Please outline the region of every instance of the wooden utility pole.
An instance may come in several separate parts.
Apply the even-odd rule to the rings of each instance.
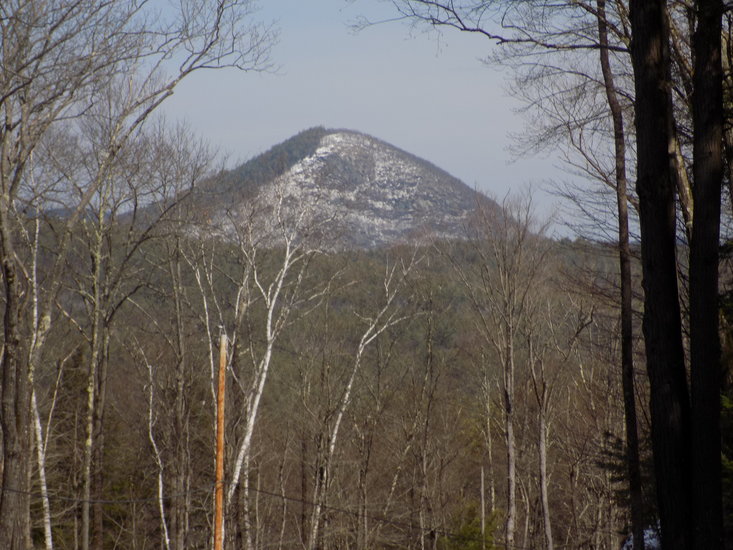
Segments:
[[[223,331],[220,340],[220,355],[218,379],[217,400],[217,423],[216,446],[216,473],[215,496],[215,519],[214,550],[223,550],[223,506],[224,484],[224,429],[225,425],[224,421],[225,401],[225,381],[227,358],[227,336]]]

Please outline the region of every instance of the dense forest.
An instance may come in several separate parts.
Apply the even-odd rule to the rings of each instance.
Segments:
[[[0,549],[213,548],[266,548],[613,549],[633,536],[635,550],[655,540],[665,549],[726,549],[733,540],[733,391],[730,378],[733,309],[728,231],[733,150],[731,126],[730,13],[720,0],[670,1],[663,0],[535,2],[392,0],[397,16],[412,23],[479,34],[499,45],[494,60],[513,69],[516,92],[534,118],[522,144],[526,151],[551,147],[583,183],[560,189],[596,230],[558,243],[534,212],[531,194],[513,193],[499,204],[479,198],[463,239],[361,250],[338,249],[321,225],[284,204],[275,187],[259,192],[315,147],[325,131],[319,127],[235,170],[222,172],[191,130],[156,117],[157,109],[187,76],[202,69],[269,69],[273,30],[258,23],[250,0],[190,0],[160,10],[138,1],[7,0],[0,5],[0,260],[2,331],[0,398]],[[232,206],[221,220],[211,205]],[[217,435],[223,435],[223,460],[217,454]]]

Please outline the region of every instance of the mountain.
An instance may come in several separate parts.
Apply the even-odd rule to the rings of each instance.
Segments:
[[[206,187],[205,214],[208,219],[223,220],[220,231],[232,235],[258,211],[260,216],[256,224],[264,239],[277,239],[277,232],[296,223],[301,231],[325,239],[335,248],[368,248],[416,241],[434,237],[451,239],[464,238],[466,225],[479,202],[499,212],[497,205],[456,178],[426,161],[371,136],[350,130],[329,130],[319,127],[304,131],[223,175]]]

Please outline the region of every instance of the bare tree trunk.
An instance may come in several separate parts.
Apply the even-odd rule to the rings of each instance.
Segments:
[[[239,506],[237,512],[239,519],[239,525],[240,535],[243,539],[242,546],[245,550],[253,550],[253,541],[252,526],[250,504],[250,493],[249,489],[250,483],[250,456],[248,453],[244,459],[242,471],[246,473],[242,477],[239,487]]]
[[[688,243],[691,241],[692,230],[694,223],[694,195],[687,175],[687,171],[679,140],[677,128],[673,124],[672,131],[672,146],[673,150],[672,159],[672,174],[675,180],[676,188],[685,228],[685,233]]]
[[[486,550],[486,513],[485,490],[485,468],[482,461],[480,468],[480,521],[481,543],[482,550]]]
[[[50,326],[47,318],[41,318],[40,303],[41,290],[38,275],[38,256],[40,245],[40,219],[36,218],[32,236],[24,231],[32,254],[32,261],[30,279],[32,299],[32,335],[28,355],[31,391],[31,399],[35,436],[38,474],[41,492],[43,513],[44,541],[46,550],[53,550],[53,535],[51,521],[51,514],[46,473],[47,438],[44,434],[37,402],[35,387],[35,377],[36,367],[39,361],[39,353],[43,346]],[[51,409],[46,427],[46,435],[50,429],[50,424],[56,402],[56,393],[60,379],[63,363],[62,361],[56,383],[56,388],[51,404]]]
[[[538,440],[539,454],[540,487],[543,519],[546,546],[547,550],[554,550],[554,541],[552,533],[552,526],[550,514],[547,467],[547,422],[546,413],[540,411],[539,420],[539,440]]]
[[[697,0],[697,27],[693,38],[694,60],[693,122],[694,220],[690,256],[690,315],[692,422],[693,534],[693,547],[697,550],[723,548],[723,517],[722,506],[720,401],[722,385],[719,327],[718,278],[721,200],[723,168],[723,109],[721,43],[723,4],[721,0]]]
[[[278,475],[281,503],[281,524],[277,543],[278,550],[282,550],[284,546],[284,540],[287,526],[288,508],[288,500],[286,496],[286,484],[285,465],[288,454],[289,441],[285,444],[285,449],[280,463]]]
[[[537,435],[541,514],[545,540],[546,550],[554,550],[549,500],[549,482],[547,472],[547,458],[548,424],[550,391],[545,373],[544,358],[536,353],[537,346],[534,341],[532,326],[527,333],[527,343],[531,378],[533,391],[538,407],[538,428]]]
[[[733,50],[731,22],[730,17],[727,17],[727,22],[724,40],[721,46],[722,52],[723,88],[723,107],[724,111],[723,115],[724,125],[723,130],[725,167],[728,185],[727,186],[728,202],[733,208],[733,97]]]
[[[164,471],[164,463],[155,438],[154,431],[155,420],[154,409],[154,387],[155,383],[153,373],[153,367],[146,361],[146,365],[148,372],[148,433],[148,438],[153,449],[153,455],[157,468],[157,500],[160,524],[162,536],[161,547],[166,550],[170,550],[170,539],[165,504]]]
[[[335,419],[327,438],[327,444],[322,463],[317,476],[313,494],[313,507],[311,518],[309,541],[307,548],[311,550],[316,550],[319,536],[322,511],[325,505],[332,471],[332,464],[337,444],[341,424],[346,410],[350,403],[355,380],[360,368],[363,354],[367,346],[377,335],[372,334],[374,326],[370,326],[367,333],[363,335],[358,347],[349,379],[340,400]]]
[[[174,336],[176,360],[175,382],[176,392],[174,400],[174,425],[177,436],[175,446],[175,462],[173,470],[172,531],[172,537],[175,550],[185,550],[188,536],[189,498],[183,495],[188,495],[188,483],[190,467],[189,434],[189,421],[186,392],[187,387],[187,350],[184,342],[183,309],[181,292],[183,281],[181,271],[179,238],[176,237],[173,250],[169,252],[169,269],[172,285],[175,316],[175,332]]]
[[[308,539],[307,530],[307,517],[306,504],[308,500],[308,494],[307,490],[308,484],[307,464],[308,450],[308,443],[305,432],[301,434],[300,459],[300,494],[301,498],[300,507],[300,532],[301,544],[305,547]]]
[[[504,385],[503,389],[504,397],[505,437],[507,460],[507,508],[505,526],[505,550],[512,550],[515,544],[516,502],[516,455],[514,425],[514,377],[515,371],[514,356],[513,332],[510,328],[504,366]]]
[[[532,547],[530,539],[530,528],[531,506],[530,499],[527,488],[524,483],[519,483],[520,491],[524,500],[524,523],[522,543],[518,546],[521,548],[530,548]]]
[[[22,363],[20,348],[20,329],[19,324],[21,292],[9,220],[10,197],[4,192],[0,199],[0,246],[5,308],[3,320],[3,347],[0,362],[2,369],[2,386],[0,424],[2,428],[2,444],[3,458],[2,487],[0,495],[0,547],[12,550],[27,550],[30,546],[29,460],[31,440],[30,408],[31,390],[27,369]]]
[[[664,0],[632,0],[630,8],[633,40],[632,59],[634,69],[638,167],[637,193],[639,197],[643,279],[645,302],[643,326],[651,391],[652,438],[657,480],[657,498],[660,513],[663,548],[687,549],[691,547],[692,488],[691,484],[690,409],[685,369],[677,282],[675,192],[675,183],[672,175],[669,145],[672,134],[671,98],[668,84],[670,79],[668,14]]]
[[[96,404],[94,410],[94,450],[92,464],[93,470],[92,493],[97,497],[93,509],[93,549],[98,550],[103,550],[104,544],[104,514],[102,498],[104,482],[104,448],[106,433],[104,428],[106,409],[107,386],[109,365],[110,325],[105,321],[102,327],[102,339],[100,357],[100,363],[98,369],[98,388],[96,394]]]
[[[614,142],[616,196],[618,219],[618,232],[621,304],[621,374],[624,402],[626,445],[626,463],[629,487],[632,531],[634,539],[635,550],[644,550],[644,531],[642,489],[634,382],[633,339],[633,320],[631,258],[629,238],[626,161],[626,147],[623,114],[617,93],[607,47],[608,43],[608,26],[606,21],[605,0],[597,0],[600,53],[600,60],[607,100],[613,122]]]
[[[370,415],[364,420],[363,428],[358,435],[359,439],[359,454],[360,458],[358,480],[357,478],[358,498],[358,507],[356,517],[357,525],[356,530],[357,550],[367,550],[369,547],[368,484],[372,455],[373,437],[375,426],[378,422],[372,419]],[[380,406],[377,402],[377,411]],[[375,414],[379,415],[379,411]]]
[[[496,508],[496,498],[495,477],[494,479],[495,472],[493,458],[493,450],[492,437],[489,431],[488,439],[489,443],[487,451],[490,469],[489,494],[490,499],[489,500],[490,509],[493,514]],[[490,430],[490,425],[486,427]]]
[[[314,504],[311,516],[310,535],[307,549],[316,550],[318,541],[322,511],[324,509],[332,471],[333,460],[337,446],[340,427],[347,409],[350,405],[357,374],[359,374],[364,354],[368,346],[385,331],[407,318],[392,306],[406,283],[406,277],[417,261],[413,256],[408,265],[401,265],[399,271],[397,264],[387,269],[383,283],[384,301],[380,308],[372,318],[366,318],[367,326],[361,336],[355,352],[349,378],[339,400],[334,420],[326,438],[326,446],[323,462],[320,466],[320,471],[316,478],[313,497]]]
[[[303,244],[295,241],[301,228],[291,229],[293,234],[283,235],[286,240],[279,269],[267,287],[260,281],[256,257],[257,250],[253,242],[242,242],[242,253],[251,270],[254,285],[263,300],[265,307],[265,323],[264,330],[265,348],[255,367],[255,373],[246,400],[247,404],[244,430],[235,461],[231,480],[226,497],[227,506],[231,505],[232,499],[241,479],[246,483],[249,472],[251,446],[260,403],[268,376],[276,341],[291,312],[292,302],[298,299],[297,293],[310,257],[314,252],[302,249]],[[245,286],[250,284],[249,275],[245,275],[245,280],[238,291],[243,292]],[[284,286],[292,285],[291,294],[285,296]],[[282,195],[276,208],[282,209]],[[289,281],[290,277],[294,278],[295,282]],[[249,490],[245,486],[245,494]],[[246,309],[247,303],[242,309]]]
[[[486,446],[486,456],[489,466],[489,509],[492,513],[495,509],[495,488],[493,454],[493,449],[492,420],[491,416],[492,412],[491,403],[491,384],[489,380],[486,367],[484,365],[484,374],[482,383],[483,387],[483,397],[485,413],[485,420],[484,435]]]
[[[99,331],[98,321],[94,321],[92,341],[92,351],[89,363],[87,377],[87,408],[85,418],[85,436],[82,473],[82,491],[81,514],[82,528],[81,539],[81,550],[90,550],[92,490],[92,479],[94,451],[94,428],[97,382],[97,370],[99,354],[97,342]]]
[[[94,490],[102,488],[97,475],[101,454],[97,452],[98,444],[97,438],[101,433],[101,413],[99,409],[100,399],[99,391],[102,385],[102,376],[101,367],[104,361],[106,332],[103,326],[104,262],[104,221],[106,213],[102,208],[107,205],[106,200],[101,200],[97,212],[99,227],[93,227],[89,253],[91,257],[91,296],[89,300],[91,312],[91,334],[89,338],[90,354],[87,376],[87,407],[85,421],[86,437],[85,441],[82,479],[83,487],[82,512],[82,550],[90,550],[93,544],[96,549],[101,550],[102,536],[100,523],[102,515],[98,497],[94,505],[95,526],[92,525],[92,495],[99,497]],[[103,194],[110,192],[108,187]]]

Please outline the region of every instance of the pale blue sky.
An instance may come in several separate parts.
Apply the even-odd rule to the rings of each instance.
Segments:
[[[354,33],[348,25],[362,14],[375,19],[395,16],[389,6],[377,0],[260,0],[260,18],[276,22],[281,34],[271,58],[279,68],[276,74],[241,73],[234,70],[200,72],[182,83],[164,109],[169,117],[185,119],[213,147],[225,153],[233,164],[248,159],[306,128],[321,125],[331,128],[346,128],[365,132],[424,158],[492,196],[501,197],[510,189],[531,182],[540,185],[549,177],[562,177],[551,159],[535,158],[511,161],[509,132],[521,131],[523,119],[513,111],[520,105],[504,92],[507,75],[480,62],[492,46],[485,38],[447,31],[439,41],[433,33],[413,31],[404,23],[383,24]],[[544,195],[544,211],[550,200]]]

